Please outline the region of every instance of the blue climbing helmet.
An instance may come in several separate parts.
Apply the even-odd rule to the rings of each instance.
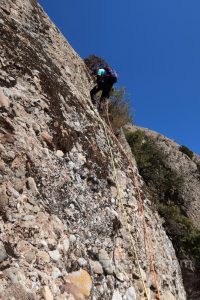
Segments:
[[[107,77],[112,78],[113,82],[116,83],[118,79],[118,74],[117,73],[113,68],[109,67],[104,67],[104,71],[105,69],[107,73],[106,76]]]

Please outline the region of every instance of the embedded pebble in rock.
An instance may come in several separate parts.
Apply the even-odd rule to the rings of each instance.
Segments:
[[[13,283],[15,284],[9,284],[5,291],[1,291],[0,289],[0,294],[1,300],[36,300],[36,298],[35,294],[27,290],[23,285],[18,283]]]
[[[122,282],[126,281],[125,280],[125,275],[121,272],[118,271],[120,270],[115,269],[115,275],[118,280]]]
[[[92,271],[96,274],[102,275],[103,274],[103,270],[102,266],[98,261],[94,261],[90,260],[90,264]]]
[[[67,238],[66,237],[63,241],[64,249],[67,253],[68,252],[70,245],[69,239]]]
[[[52,260],[56,262],[60,260],[61,256],[58,250],[52,250],[54,251],[50,251],[48,252]]]
[[[135,197],[131,197],[128,201],[128,205],[133,208],[137,207],[137,199]]]
[[[126,300],[137,300],[136,292],[135,291],[134,287],[130,287],[130,289],[129,287],[125,294],[126,298]]]
[[[8,198],[8,197],[4,192],[0,190],[0,209],[2,213],[5,212],[7,206],[9,201]]]
[[[69,239],[72,244],[76,242],[76,236],[74,235],[70,235]]]
[[[2,90],[1,88],[0,91],[0,107],[3,107],[8,108],[9,106],[9,100],[7,96],[6,97]]]
[[[13,188],[12,189],[10,186],[9,191],[16,199],[19,197],[19,193]]]
[[[50,237],[47,241],[48,247],[50,250],[54,250],[56,247],[57,246],[56,243],[55,239],[51,238]]]
[[[0,163],[0,172],[4,173],[6,168],[4,161],[1,160]]]
[[[26,252],[24,255],[25,258],[27,262],[31,264],[31,263],[35,262],[36,258],[35,252],[29,251],[30,252]]]
[[[32,127],[36,134],[39,134],[40,132],[40,126],[36,123],[34,123],[33,122]]]
[[[5,272],[3,272],[6,277],[8,277],[13,284],[22,283],[23,285],[26,281],[26,277],[24,271],[18,268],[10,267],[12,268],[9,268],[5,270],[3,271]]]
[[[25,221],[35,221],[35,216],[33,215],[27,215],[23,217],[22,220]]]
[[[15,152],[11,150],[12,151],[8,151],[6,154],[7,159],[10,160],[14,160],[15,156]]]
[[[38,191],[34,178],[30,177],[27,179],[27,181],[28,187],[31,191],[33,194],[37,194],[38,192]]]
[[[85,299],[85,297],[89,297],[92,287],[92,280],[90,276],[87,271],[80,269],[79,271],[71,273],[64,277],[67,283],[65,285],[65,290],[75,296],[75,299],[79,294],[80,299]]]
[[[170,291],[166,291],[161,297],[161,300],[177,300],[174,296]]]
[[[61,150],[57,150],[56,152],[56,156],[60,158],[61,158],[65,155],[64,154]]]
[[[113,198],[117,197],[117,193],[118,195],[116,187],[112,186],[111,187],[111,191],[112,197],[115,197]]]
[[[137,287],[140,293],[142,293],[144,290],[144,286],[142,280],[139,280],[136,284]]]
[[[114,291],[112,298],[112,300],[123,300],[122,295],[118,292],[120,291]]]
[[[99,256],[98,254],[99,261],[103,268],[106,274],[111,275],[112,275],[114,271],[114,266],[113,268],[112,262],[107,252],[103,249],[102,248],[99,252]]]
[[[51,292],[51,291],[48,286],[44,286],[41,291],[41,294],[44,299],[45,300],[54,300],[53,296]]]
[[[3,145],[0,143],[0,153],[5,153],[5,149]]]
[[[38,263],[43,264],[49,263],[50,262],[50,258],[49,254],[45,251],[38,251],[37,255],[37,259]]]
[[[53,144],[52,145],[53,139],[53,137],[47,132],[42,132],[41,135],[42,139],[46,142],[48,146],[52,146]]]
[[[41,239],[38,243],[38,247],[41,248],[46,248],[44,249],[48,248],[48,245],[46,241],[42,240]]]
[[[3,262],[7,257],[7,253],[5,248],[3,242],[0,241],[0,262]]]
[[[77,261],[80,267],[83,267],[87,265],[87,261],[83,258],[79,258]]]
[[[61,271],[57,268],[55,266],[52,271],[52,275],[51,275],[53,279],[56,279],[62,275]]]

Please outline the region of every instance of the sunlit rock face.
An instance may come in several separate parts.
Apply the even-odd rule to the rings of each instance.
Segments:
[[[168,232],[171,232],[172,241],[180,263],[185,287],[188,294],[188,299],[200,299],[200,265],[198,255],[200,247],[200,240],[195,236],[200,228],[200,157],[186,147],[181,146],[176,142],[154,131],[133,125],[126,125],[125,131],[135,133],[140,132],[146,140],[150,140],[159,152],[162,158],[164,166],[170,171],[172,175],[175,174],[179,181],[178,186],[175,182],[173,187],[176,187],[174,194],[168,195],[166,201],[170,204],[170,208],[175,203],[179,208],[182,216],[186,216],[185,225],[189,222],[190,226],[188,226],[189,230],[184,229],[184,237],[187,238],[187,250],[180,244],[179,238],[183,233],[180,226],[184,226],[184,222],[180,223],[176,230],[167,228]],[[151,190],[153,186],[151,181],[145,180],[148,186]],[[171,220],[172,228],[177,226],[173,224],[174,219],[172,215]],[[160,197],[159,192],[155,191],[156,197]],[[170,222],[165,221],[166,224]]]
[[[1,36],[0,51],[0,203],[1,210],[0,217],[1,232],[0,251],[0,295],[1,299],[82,299],[145,299],[144,289],[141,280],[141,273],[144,280],[149,299],[156,299],[156,287],[150,263],[145,236],[149,236],[161,299],[186,299],[179,265],[171,242],[165,232],[158,214],[153,210],[143,183],[133,159],[135,177],[133,181],[130,165],[108,129],[108,134],[117,169],[116,171],[127,215],[127,220],[130,226],[141,268],[140,273],[131,247],[130,238],[126,228],[116,186],[105,129],[90,101],[89,92],[93,83],[83,61],[76,53],[35,0],[0,0],[0,32]],[[145,208],[145,215],[141,214],[138,202],[138,188]],[[144,217],[148,228],[144,231]],[[124,148],[128,147],[124,139]]]

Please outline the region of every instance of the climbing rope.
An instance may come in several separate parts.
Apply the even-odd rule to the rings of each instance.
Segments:
[[[109,127],[118,145],[125,156],[128,162],[132,172],[133,177],[133,181],[137,191],[139,203],[138,208],[139,206],[139,210],[141,213],[143,221],[144,233],[145,238],[146,242],[146,247],[148,251],[149,260],[150,260],[151,271],[153,272],[154,280],[156,288],[157,294],[157,299],[160,300],[160,294],[159,290],[157,273],[156,273],[154,260],[153,255],[151,239],[149,237],[147,229],[147,225],[145,217],[145,213],[142,199],[137,179],[135,173],[133,164],[119,141],[116,137],[109,118],[108,106],[108,102],[106,102],[106,114],[108,122]]]
[[[142,273],[142,269],[140,263],[138,254],[136,249],[135,242],[132,235],[130,225],[128,221],[128,216],[125,208],[124,201],[124,197],[119,183],[118,178],[114,157],[112,150],[110,139],[108,133],[107,125],[105,123],[100,117],[98,114],[97,117],[103,126],[109,150],[111,161],[113,171],[113,175],[117,190],[118,199],[119,199],[120,206],[123,216],[123,217],[127,232],[128,232],[131,244],[131,248],[133,256],[136,258],[137,269],[138,268],[145,296],[147,300],[150,300],[150,296],[148,294],[147,287],[146,287],[144,278]]]
[[[127,231],[128,231],[130,237],[132,250],[137,263],[138,268],[142,282],[146,298],[149,300],[150,299],[148,295],[147,290],[143,276],[142,271],[140,264],[139,259],[136,248],[134,239],[133,238],[131,231],[130,225],[128,222],[128,218],[124,204],[124,201],[120,185],[118,179],[115,163],[109,138],[108,136],[106,127],[104,127],[105,132],[110,154],[112,165],[114,178],[117,189],[117,192],[120,203],[121,210],[122,210],[125,223]]]

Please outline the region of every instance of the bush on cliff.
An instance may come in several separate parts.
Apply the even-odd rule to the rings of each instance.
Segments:
[[[165,226],[168,233],[172,238],[174,245],[175,243],[176,249],[184,249],[187,253],[191,255],[195,258],[199,260],[200,258],[200,231],[195,228],[192,223],[190,219],[186,216],[184,214],[179,206],[175,204],[172,204],[158,203],[157,206],[158,211],[161,216],[165,219]]]
[[[127,95],[125,87],[115,89],[114,90],[110,98],[109,111],[109,118],[113,128],[115,130],[121,127],[130,122],[132,123],[133,121],[133,116],[131,112],[130,106],[130,102]]]
[[[154,139],[147,137],[143,131],[137,129],[137,131],[125,134],[133,154],[137,162],[139,171],[149,188],[150,189],[153,201],[160,215],[164,218],[166,229],[172,239],[176,249],[185,249],[186,253],[192,255],[195,259],[200,259],[200,231],[195,228],[190,220],[181,208],[182,203],[182,199],[179,191],[184,183],[182,176],[167,166],[166,162],[167,156],[157,145]]]
[[[159,149],[154,140],[145,136],[144,132],[137,130],[136,132],[126,134],[127,140],[136,159],[140,173],[148,185],[156,190],[160,199],[163,201],[167,201],[172,198],[174,201],[178,201],[178,191],[181,186],[183,182],[183,178],[176,172],[170,169],[166,164],[166,155]]]
[[[194,154],[189,148],[183,145],[179,147],[179,150],[183,153],[187,155],[190,159],[192,159]]]

